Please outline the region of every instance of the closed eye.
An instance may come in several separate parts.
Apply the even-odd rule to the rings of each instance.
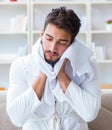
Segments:
[[[46,40],[51,41],[53,40],[53,36],[52,38],[51,36],[47,34],[48,35],[45,35]]]

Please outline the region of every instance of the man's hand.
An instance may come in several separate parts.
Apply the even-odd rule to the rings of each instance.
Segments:
[[[37,78],[35,82],[32,87],[33,87],[33,88],[37,95],[39,99],[41,99],[45,86],[46,81],[47,77],[44,73],[40,71],[40,73]]]
[[[68,76],[65,71],[65,67],[68,61],[68,59],[65,59],[59,72],[57,78],[58,79],[60,84],[62,88],[64,93],[65,93],[66,90],[68,86],[71,81],[71,80]]]

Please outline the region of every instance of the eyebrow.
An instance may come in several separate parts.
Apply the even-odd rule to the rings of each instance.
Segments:
[[[59,41],[63,41],[68,43],[69,41],[65,39],[59,39]],[[54,38],[54,37],[48,34],[45,34],[48,36],[52,38]]]

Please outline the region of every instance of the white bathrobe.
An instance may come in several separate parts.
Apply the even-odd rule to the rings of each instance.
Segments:
[[[41,43],[41,39],[39,39],[33,48],[32,53],[26,56],[20,58],[14,61],[11,66],[10,73],[10,80],[8,93],[7,98],[7,105],[6,109],[9,116],[11,120],[14,124],[18,126],[23,127],[23,130],[88,130],[87,122],[93,120],[97,116],[101,103],[101,94],[98,80],[98,76],[97,65],[93,54],[89,48],[83,44],[76,40],[68,47],[60,59],[55,65],[54,68],[44,60],[44,56]],[[59,83],[56,78],[58,73],[65,58],[70,59],[65,68],[66,72],[71,79],[71,81],[65,93],[64,94]],[[47,76],[47,79],[42,99],[40,100],[35,92],[32,87],[32,85],[35,81],[38,76],[40,70],[44,72]]]

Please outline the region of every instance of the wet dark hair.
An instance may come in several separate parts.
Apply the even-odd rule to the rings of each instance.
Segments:
[[[79,18],[76,14],[72,9],[65,9],[67,8],[63,6],[63,7],[56,8],[52,9],[52,10],[47,16],[45,20],[44,29],[46,29],[46,26],[50,23],[55,25],[59,28],[63,29],[70,33],[71,37],[71,43],[73,42],[79,31],[81,24],[81,22]]]

